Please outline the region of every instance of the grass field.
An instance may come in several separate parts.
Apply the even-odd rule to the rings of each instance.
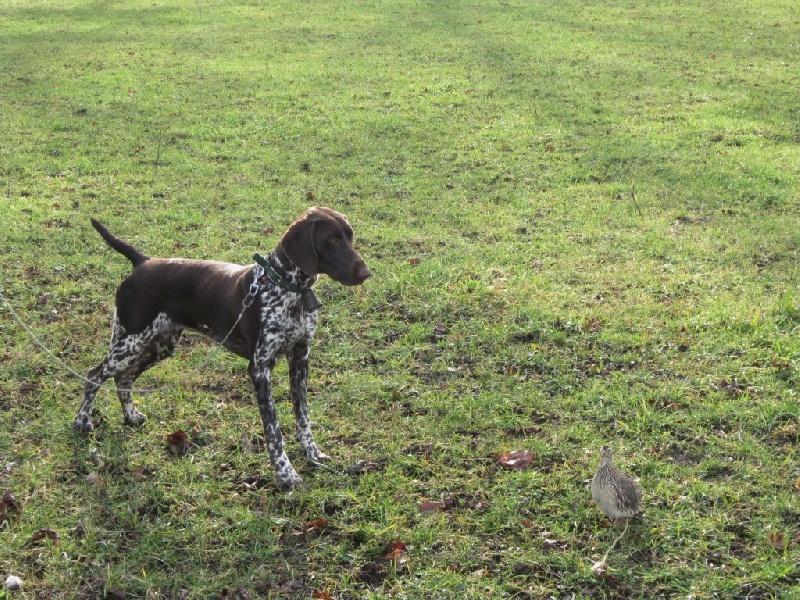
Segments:
[[[100,361],[107,348],[114,289],[130,263],[107,248],[88,223],[91,215],[150,255],[212,258],[247,264],[254,251],[269,252],[293,217],[312,204],[329,205],[349,215],[360,251],[376,275],[360,288],[343,288],[325,278],[316,287],[324,306],[312,355],[310,394],[317,441],[335,460],[319,471],[302,462],[293,432],[285,362],[276,369],[276,397],[290,455],[306,483],[291,494],[276,490],[244,361],[188,335],[176,356],[139,379],[141,386],[169,389],[135,399],[149,420],[143,428],[126,428],[113,390],[97,396],[103,424],[88,440],[70,431],[83,386],[18,327],[6,305],[0,311],[0,495],[0,576],[19,575],[24,587],[5,598],[227,598],[800,598],[800,338],[800,68],[800,9],[791,0],[666,1],[421,0],[189,1],[2,0],[0,7],[0,277],[1,293],[53,354],[81,374]],[[613,446],[618,465],[641,479],[645,510],[609,555],[605,579],[591,572],[618,534],[592,503],[588,486],[603,443]],[[495,456],[518,449],[533,453],[528,469],[505,470]],[[166,437],[179,429],[188,433],[188,453],[172,454]]]

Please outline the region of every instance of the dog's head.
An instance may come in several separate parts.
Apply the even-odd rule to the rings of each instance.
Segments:
[[[284,234],[279,244],[289,260],[311,278],[321,273],[329,276],[336,281],[348,286],[359,285],[372,275],[371,271],[353,246],[353,230],[344,214],[326,207],[311,207],[298,217]]]

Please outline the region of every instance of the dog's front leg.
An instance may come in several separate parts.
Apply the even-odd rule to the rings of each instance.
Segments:
[[[264,428],[267,447],[275,472],[276,481],[279,487],[284,490],[289,490],[299,486],[302,480],[293,467],[285,451],[284,443],[278,420],[271,387],[271,373],[274,366],[274,361],[260,361],[256,359],[250,362],[250,376],[254,386],[257,401]]]
[[[320,450],[314,441],[311,429],[307,401],[308,358],[309,354],[309,344],[298,344],[288,356],[291,394],[296,422],[296,432],[303,454],[313,464],[328,462],[332,459]]]

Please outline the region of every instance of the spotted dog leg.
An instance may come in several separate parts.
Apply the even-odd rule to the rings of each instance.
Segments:
[[[303,454],[313,464],[328,462],[332,459],[320,450],[314,441],[311,429],[307,403],[307,387],[309,346],[298,345],[288,357],[291,394],[296,422],[296,432]]]
[[[136,426],[141,425],[146,421],[146,417],[133,404],[130,391],[139,376],[158,362],[172,355],[182,333],[182,329],[176,329],[175,331],[155,336],[149,343],[147,347],[139,356],[137,361],[124,372],[115,377],[118,396],[121,403],[124,419],[127,424]]]
[[[73,429],[84,435],[93,432],[92,415],[94,399],[102,383],[113,377],[118,383],[125,378],[125,373],[129,371],[133,373],[138,370],[137,365],[144,364],[142,355],[148,348],[155,335],[174,330],[174,328],[165,314],[160,314],[150,327],[137,334],[129,335],[118,319],[115,319],[110,347],[105,360],[88,372],[82,403],[73,423]],[[132,422],[128,419],[137,419],[136,415],[140,413],[133,407],[128,394],[127,401],[121,396],[126,421]]]
[[[296,472],[285,452],[284,442],[278,419],[271,388],[271,373],[275,363],[275,358],[267,360],[263,359],[259,360],[258,357],[252,361],[249,370],[264,428],[268,452],[275,471],[276,482],[282,490],[290,490],[302,484],[302,479]]]
[[[109,377],[103,376],[108,361],[107,357],[104,361],[89,371],[84,390],[83,400],[78,412],[73,422],[73,429],[77,432],[83,434],[89,434],[95,429],[92,420],[93,402],[100,385]]]

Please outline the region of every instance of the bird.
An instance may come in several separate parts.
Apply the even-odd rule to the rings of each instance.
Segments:
[[[615,525],[624,520],[632,518],[641,512],[642,489],[632,477],[618,469],[612,462],[612,448],[605,444],[600,451],[600,463],[591,482],[591,490],[592,496],[599,509],[608,517],[614,520]]]

